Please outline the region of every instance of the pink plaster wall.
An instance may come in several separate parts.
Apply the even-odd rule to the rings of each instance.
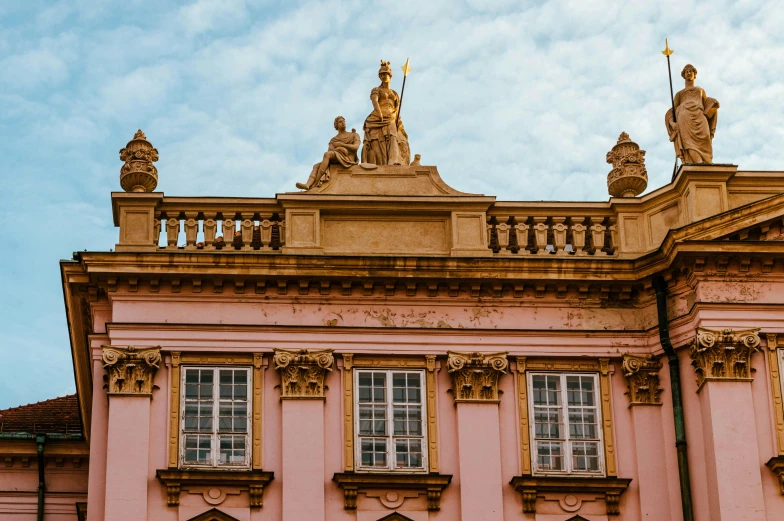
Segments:
[[[323,521],[325,517],[324,495],[325,483],[325,444],[324,421],[324,403],[320,400],[290,400],[282,400],[282,427],[283,437],[281,478],[283,486],[283,521],[297,521],[305,519],[316,521]]]
[[[499,521],[503,519],[503,506],[499,407],[493,403],[457,403],[458,458],[460,462],[461,492],[461,512],[464,519],[474,519],[484,521]]]

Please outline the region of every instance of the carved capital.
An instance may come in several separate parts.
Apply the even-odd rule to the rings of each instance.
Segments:
[[[274,349],[273,363],[281,378],[281,399],[324,399],[326,388],[324,384],[326,373],[332,370],[334,360],[331,349],[315,351]]]
[[[447,367],[452,379],[452,385],[456,403],[463,402],[499,402],[498,386],[501,375],[506,373],[508,366],[507,353],[471,353],[467,354],[448,351]]]
[[[662,391],[660,386],[658,373],[662,366],[651,354],[643,357],[628,354],[624,354],[622,363],[623,373],[628,385],[628,390],[625,394],[629,396],[630,402],[630,406],[637,405],[660,405],[659,396]]]
[[[124,347],[108,346],[103,346],[102,360],[106,374],[108,395],[152,395],[153,380],[161,362],[160,347],[138,348],[131,346]]]
[[[700,389],[705,381],[713,379],[728,380],[750,380],[750,359],[753,352],[759,349],[760,339],[758,335],[759,329],[752,329],[737,331],[726,329],[720,331],[698,328],[696,337],[689,346],[690,356],[697,375],[697,382]]]

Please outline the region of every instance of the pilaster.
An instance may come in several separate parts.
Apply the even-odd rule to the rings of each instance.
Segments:
[[[705,454],[710,511],[707,518],[721,520],[762,521],[766,519],[760,469],[760,459],[752,398],[751,379],[751,354],[758,349],[760,341],[756,329],[737,331],[726,329],[718,331],[698,328],[697,335],[690,348],[690,353],[697,377],[703,425]]]
[[[506,353],[472,353],[468,355],[461,353],[449,352],[447,366],[452,379],[452,388],[457,409],[458,447],[460,466],[461,510],[463,518],[487,521],[501,521],[503,517],[503,501],[502,492],[504,485],[502,478],[499,412],[500,399],[498,390],[499,380],[509,367]]]
[[[299,521],[305,519],[315,521],[325,521],[325,429],[324,422],[325,378],[334,365],[332,350],[311,351],[303,350],[294,351],[274,349],[273,363],[281,378],[282,424],[282,468],[283,490],[283,521]]]
[[[160,347],[146,348],[103,346],[102,361],[107,377],[107,392],[109,400],[106,468],[105,519],[116,521],[138,521],[147,519],[147,488],[149,451],[150,409],[154,377],[161,362]]]

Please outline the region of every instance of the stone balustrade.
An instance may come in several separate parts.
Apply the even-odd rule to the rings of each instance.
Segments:
[[[527,212],[522,208],[522,214],[510,215],[491,213],[487,222],[488,246],[494,254],[509,255],[595,255],[604,256],[616,254],[619,242],[615,215],[585,215],[585,211],[567,216],[532,215],[531,209]]]

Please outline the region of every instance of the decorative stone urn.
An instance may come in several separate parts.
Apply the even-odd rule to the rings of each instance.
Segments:
[[[120,184],[125,192],[151,192],[156,188],[158,177],[157,168],[152,164],[159,159],[158,152],[146,138],[142,130],[138,130],[131,141],[120,151],[120,159],[126,163],[121,167],[120,178]]]
[[[619,137],[618,142],[606,156],[607,163],[612,164],[613,168],[608,175],[607,180],[609,194],[614,197],[636,197],[646,189],[648,180],[646,167],[644,161],[645,151],[640,149],[637,144],[631,141],[627,133],[622,132]]]

